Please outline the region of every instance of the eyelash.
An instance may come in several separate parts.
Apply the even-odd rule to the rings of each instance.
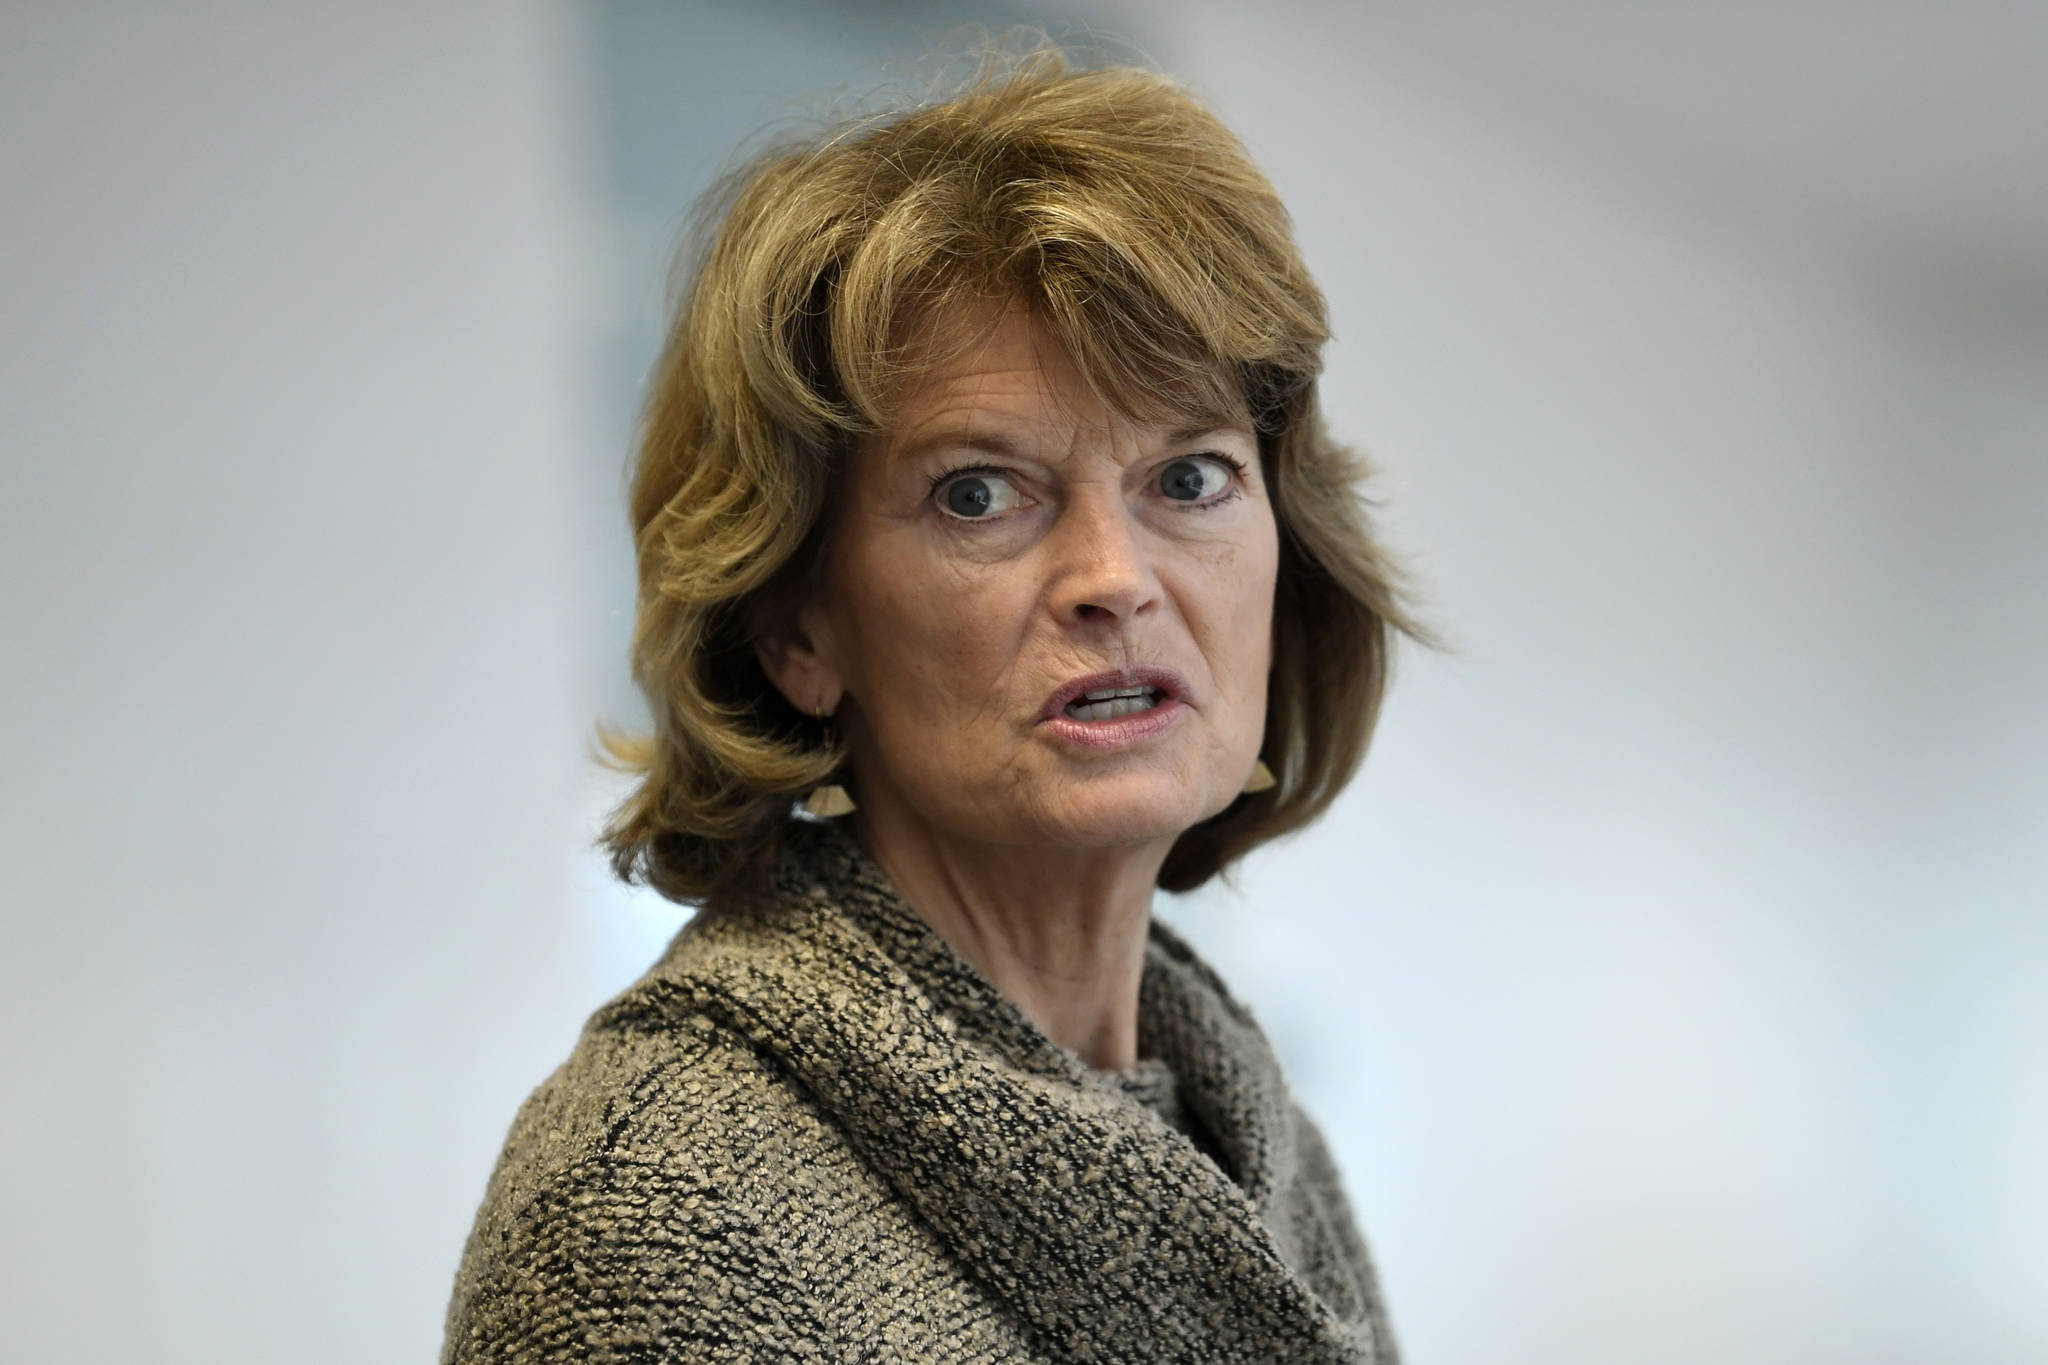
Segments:
[[[1200,451],[1192,454],[1222,463],[1232,469],[1234,476],[1230,490],[1221,496],[1209,501],[1183,505],[1175,510],[1188,513],[1204,512],[1236,500],[1244,495],[1244,477],[1247,471],[1245,463],[1233,456],[1219,451]],[[935,497],[939,489],[950,480],[965,474],[989,474],[1007,477],[1008,472],[1000,467],[982,464],[962,464],[944,469],[930,477],[929,497]],[[971,520],[956,517],[952,520]]]

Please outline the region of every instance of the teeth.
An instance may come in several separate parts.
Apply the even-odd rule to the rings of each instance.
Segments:
[[[1075,701],[1065,708],[1067,715],[1086,721],[1108,720],[1153,708],[1158,703],[1153,696],[1141,690],[1135,694],[1112,694],[1111,699],[1098,701]]]
[[[1085,694],[1086,699],[1091,702],[1123,697],[1138,697],[1146,695],[1154,689],[1148,687],[1141,686],[1137,687],[1096,690]]]

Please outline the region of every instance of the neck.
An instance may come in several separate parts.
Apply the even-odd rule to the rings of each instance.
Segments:
[[[910,907],[1053,1040],[1099,1070],[1122,1069],[1137,1061],[1138,997],[1156,877],[1172,841],[1105,847],[992,844],[960,839],[892,803],[864,801],[855,816],[861,841]]]

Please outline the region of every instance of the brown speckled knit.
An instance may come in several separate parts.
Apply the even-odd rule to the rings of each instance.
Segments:
[[[1245,1010],[1170,927],[1152,922],[1141,988],[1138,1065],[1121,1072],[1099,1072],[1049,1038],[901,900],[843,823],[792,823],[772,904],[754,913],[693,919],[642,979],[592,1017],[573,1055],[522,1107],[482,1204],[454,1287],[443,1360],[453,1362],[1393,1362],[1397,1359],[1366,1250],[1320,1132],[1291,1098],[1267,1041]]]

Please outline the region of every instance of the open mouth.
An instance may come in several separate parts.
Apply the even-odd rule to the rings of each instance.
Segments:
[[[1163,690],[1153,687],[1137,686],[1094,690],[1086,693],[1066,705],[1063,712],[1068,716],[1081,721],[1105,721],[1152,709],[1164,698]]]

